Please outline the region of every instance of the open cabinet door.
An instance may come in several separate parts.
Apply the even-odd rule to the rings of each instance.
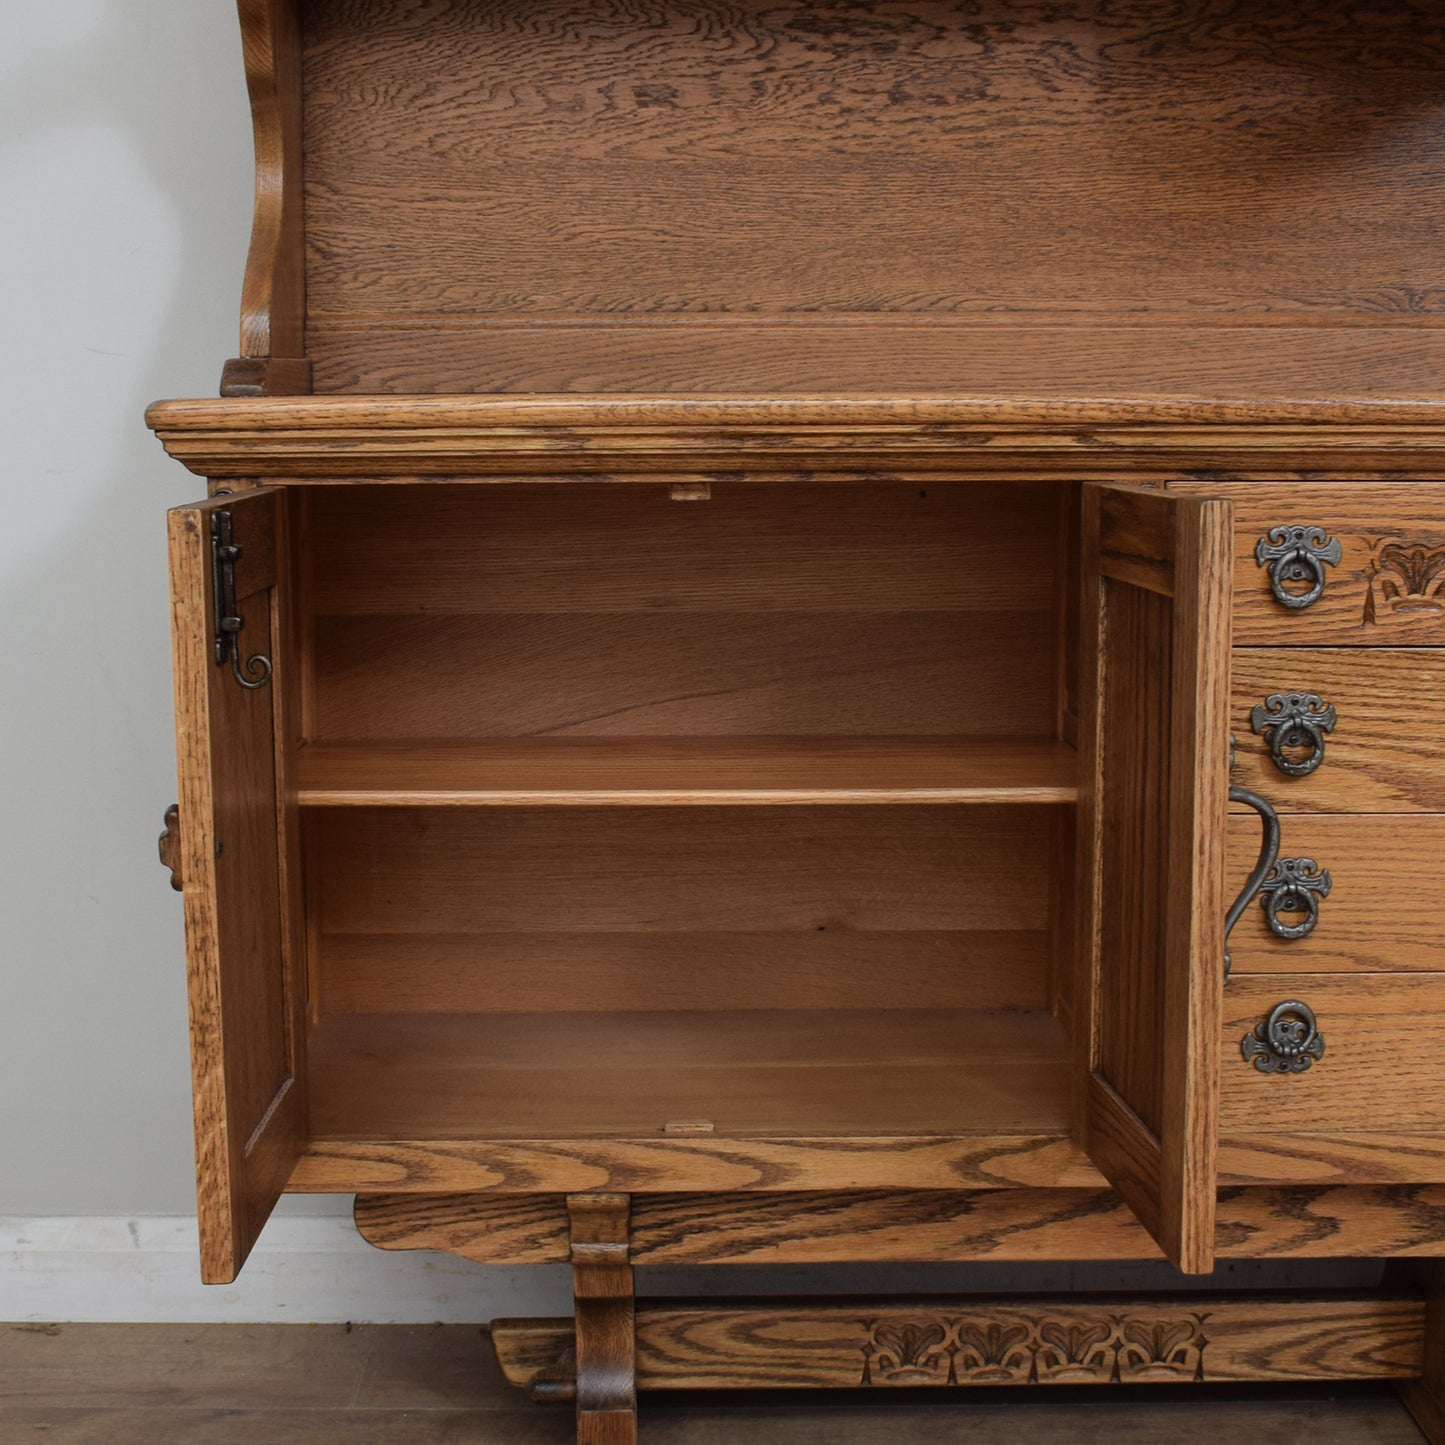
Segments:
[[[1228,788],[1228,687],[1232,505],[1166,494],[1087,484],[1082,505],[1085,639],[1080,747],[1080,918],[1084,1148],[1171,1258],[1186,1273],[1208,1272],[1213,1262],[1219,1059],[1227,899],[1223,850]]]
[[[280,1195],[305,1141],[305,1092],[298,1079],[301,1039],[300,988],[289,942],[288,869],[294,859],[295,810],[288,801],[278,739],[284,736],[281,588],[284,521],[280,492],[256,490],[174,509],[168,514],[179,783],[179,869],[184,895],[202,1274],[208,1284],[233,1280]]]

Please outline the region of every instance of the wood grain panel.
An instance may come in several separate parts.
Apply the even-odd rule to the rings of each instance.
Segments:
[[[1076,1027],[1079,1115],[1086,1147],[1168,1253],[1186,1272],[1206,1272],[1213,1266],[1217,1070],[1210,1036],[1218,1016],[1225,904],[1222,888],[1226,797],[1229,623],[1228,550],[1232,516],[1227,503],[1170,498],[1141,490],[1086,486],[1083,495],[1084,652],[1090,662],[1081,683],[1079,850],[1081,1021]]]
[[[1445,650],[1414,648],[1237,648],[1232,655],[1232,730],[1237,741],[1233,781],[1267,796],[1280,812],[1400,813],[1445,813],[1445,771],[1439,764],[1445,753]],[[1338,712],[1335,730],[1326,736],[1324,763],[1306,777],[1291,777],[1273,764],[1267,739],[1251,731],[1251,710],[1278,692],[1316,693]]]
[[[306,159],[310,333],[321,385],[359,389],[666,388],[682,374],[700,388],[768,389],[773,380],[746,364],[746,348],[690,365],[687,342],[670,357],[610,356],[608,339],[566,365],[588,342],[555,337],[526,362],[463,330],[364,337],[332,365],[336,321],[427,311],[447,317],[780,314],[826,319],[848,314],[1135,313],[1385,318],[1439,314],[1432,182],[1420,141],[1440,103],[1430,80],[1443,30],[1428,5],[1396,0],[1389,35],[1340,1],[1304,15],[1280,2],[1227,21],[1200,3],[1161,17],[1141,0],[1122,7],[1081,2],[1025,15],[994,0],[962,21],[942,2],[864,14],[845,7],[686,6],[644,15],[621,3],[577,17],[557,0],[518,16],[490,3],[329,0],[308,10]],[[866,372],[822,361],[821,384],[875,390]]]
[[[265,490],[172,510],[169,521],[180,828],[180,872],[183,876],[202,1277],[212,1283],[233,1280],[282,1191],[306,1136],[306,1090],[295,1083],[301,1070],[297,988],[287,928],[282,842],[289,834],[287,783],[278,766],[278,731],[284,738],[286,663],[263,689],[245,689],[216,661],[210,518],[219,508],[230,510],[240,551],[236,577],[237,601],[244,619],[243,656],[256,652],[283,663],[276,644],[285,638],[285,616],[278,598],[278,495]]]
[[[1149,863],[1169,856],[1169,785],[1172,702],[1168,689],[1150,683],[1170,673],[1173,613],[1167,598],[1107,579],[1104,584],[1109,612],[1107,694],[1104,703],[1104,865],[1113,881],[1097,919],[1101,930],[1099,953],[1105,967],[1120,974],[1102,984],[1108,998],[1098,1009],[1097,1067],[1156,1137],[1161,1129],[1164,1047],[1162,1023],[1164,980],[1157,965],[1165,946],[1167,895],[1150,876]]]
[[[763,809],[455,810],[319,810],[308,819],[319,876],[312,912],[322,933],[628,933],[820,931],[872,933],[1043,929],[1046,925],[1047,810],[1000,808]],[[880,987],[886,992],[886,941],[880,940]]]
[[[1445,486],[1395,485],[1300,487],[1278,492],[1244,488],[1218,489],[1236,502],[1234,585],[1236,644],[1276,647],[1363,646],[1439,646],[1445,643]],[[1326,586],[1321,598],[1307,609],[1293,611],[1280,607],[1271,594],[1267,572],[1255,559],[1256,544],[1273,526],[1318,525],[1342,545],[1341,563],[1326,569]]]
[[[1445,1135],[1438,1131],[1394,1130],[1365,1133],[1334,1129],[1311,1133],[1283,1133],[1233,1131],[1221,1137],[1219,1179],[1227,1185],[1282,1184],[1313,1187],[1366,1184],[1388,1185],[1445,1184]]]
[[[826,317],[677,316],[437,320],[312,319],[308,326],[317,391],[330,395],[515,394],[766,394],[782,398],[829,392],[858,396],[878,391],[881,378],[889,392],[988,399],[997,412],[1022,397],[1067,401],[1095,397],[1229,404],[1245,393],[1267,403],[1433,401],[1445,358],[1445,333],[1435,324],[1230,325],[1067,322],[1049,325],[1019,314],[1011,322],[933,313],[905,320],[895,314]],[[1232,444],[1230,436],[1215,432],[1189,439],[1191,461],[1237,475],[1305,477],[1338,458],[1340,438],[1305,436],[1297,459]],[[1046,447],[1046,469],[993,438],[988,470],[996,477],[1002,464],[1029,478],[1081,474],[1103,481],[1118,476],[1118,458],[1105,441],[1083,438],[1080,448]],[[1348,451],[1352,466],[1399,474],[1413,469],[1388,439],[1360,437]],[[305,459],[311,472],[335,475],[347,468],[334,455],[314,454]],[[435,443],[397,440],[396,447],[416,456],[435,451]],[[886,474],[910,470],[879,455],[873,465]],[[1155,475],[1174,476],[1168,456],[1156,453]],[[459,465],[430,463],[432,473],[463,470]],[[394,463],[370,474],[407,474]]]
[[[421,920],[412,934],[327,932],[317,936],[313,956],[325,1009],[335,1013],[438,1013],[820,1009],[876,1011],[883,992],[891,1008],[915,1009],[1038,1007],[1044,999],[1050,940],[1044,930],[854,931],[831,928],[769,932],[512,932],[460,934],[430,934]]]
[[[546,733],[653,735],[676,733],[1051,733],[1053,719],[1052,632],[1059,491],[1049,486],[958,488],[895,486],[771,488],[718,486],[707,503],[678,505],[663,490],[592,486],[533,489],[366,489],[313,502],[317,736],[330,740],[443,738]]]
[[[676,1304],[658,1300],[638,1305],[637,1381],[643,1389],[916,1387],[945,1385],[1171,1383],[1410,1378],[1421,1369],[1425,1308],[1419,1297],[1295,1296],[1281,1297],[1098,1298],[1085,1301],[887,1301]]]
[[[1158,1259],[1163,1253],[1118,1194],[1110,1190],[998,1189],[971,1192],[858,1190],[831,1194],[637,1195],[632,1202],[632,1257],[635,1264],[828,1264],[870,1262]],[[1421,1186],[1337,1188],[1231,1188],[1220,1191],[1217,1242],[1219,1255],[1232,1259],[1445,1255],[1445,1188]],[[464,1194],[362,1194],[355,1204],[356,1225],[369,1242],[381,1248],[442,1250],[482,1263],[561,1263],[567,1259],[567,1216],[562,1196]]]
[[[1055,604],[1058,524],[1064,489],[1057,484],[1017,482],[955,486],[797,484],[782,488],[747,482],[713,482],[706,503],[678,504],[665,483],[623,488],[582,478],[558,486],[416,487],[357,486],[313,495],[309,521],[314,609],[321,616],[408,614],[446,615],[648,613],[662,624],[671,613],[1050,611]]]
[[[691,735],[1050,735],[1055,706],[1050,617],[1038,611],[998,611],[972,614],[871,612],[503,614],[480,617],[432,615],[320,618],[315,631],[316,738],[336,742],[541,735],[653,737]]]
[[[400,1140],[569,1138],[702,1133],[780,1135],[1057,1135],[1066,1131],[1066,1046],[1057,1023],[1041,1011],[935,1011],[561,1014],[330,1016],[312,1028],[308,1041],[313,1129],[315,1138]]]
[[[1308,936],[1283,940],[1270,931],[1263,909],[1252,904],[1231,935],[1232,968],[1239,974],[1320,973],[1382,973],[1399,970],[1429,971],[1445,968],[1445,893],[1440,880],[1440,859],[1445,850],[1445,816],[1298,816],[1283,821],[1281,852],[1283,857],[1309,857],[1331,874],[1331,892],[1320,900],[1318,922]],[[1228,866],[1230,880],[1245,878],[1258,852],[1258,826],[1246,818],[1230,818]],[[1283,915],[1285,922],[1299,922],[1305,915]]]
[[[1307,974],[1284,974],[1267,977],[1232,979],[1227,989],[1222,1049],[1221,1131],[1225,1134],[1359,1133],[1366,1144],[1383,1148],[1391,1135],[1411,1131],[1438,1132],[1445,1143],[1445,1096],[1433,1083],[1441,1042],[1440,1016],[1445,1007],[1445,974],[1371,974],[1346,978]],[[1327,1051],[1303,1074],[1264,1075],[1240,1056],[1240,1043],[1279,1001],[1300,999],[1314,1011]],[[1439,1166],[1432,1160],[1421,1180],[1434,1180]],[[1286,1167],[1277,1177],[1283,1183],[1291,1177]]]
[[[287,1189],[302,1193],[494,1191],[501,1195],[605,1189],[631,1193],[646,1191],[759,1191],[994,1188],[1020,1185],[1053,1188],[1100,1188],[1104,1181],[1096,1168],[1064,1133],[1032,1136],[1005,1135],[747,1138],[685,1135],[583,1140],[547,1139],[482,1141],[472,1138],[427,1140],[313,1139],[292,1175]]]

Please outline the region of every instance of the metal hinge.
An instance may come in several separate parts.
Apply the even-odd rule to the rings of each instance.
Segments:
[[[242,555],[242,548],[234,541],[232,514],[227,510],[216,510],[211,516],[212,571],[215,625],[215,659],[218,666],[225,666],[229,662],[236,680],[243,688],[258,689],[269,681],[272,671],[271,660],[262,654],[253,654],[242,663],[239,635],[245,624],[237,609],[235,582],[235,563]]]

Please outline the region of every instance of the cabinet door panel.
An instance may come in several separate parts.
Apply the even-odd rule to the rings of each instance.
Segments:
[[[1083,1143],[1163,1248],[1186,1272],[1208,1272],[1213,1258],[1217,1084],[1216,1046],[1223,974],[1224,846],[1227,788],[1231,506],[1226,502],[1183,498],[1091,485],[1084,488],[1085,668],[1082,689],[1080,832],[1081,883]]]
[[[298,1081],[299,995],[287,940],[286,871],[293,814],[278,761],[285,669],[279,597],[283,555],[280,493],[260,490],[173,509],[169,518],[179,789],[180,841],[185,910],[202,1274],[207,1283],[233,1280],[282,1190],[305,1141],[304,1092]],[[242,617],[239,664],[217,658],[217,608],[213,563],[215,518],[228,514],[235,546],[233,613]]]

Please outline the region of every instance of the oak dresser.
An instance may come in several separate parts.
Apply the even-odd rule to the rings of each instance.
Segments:
[[[634,1441],[638,1390],[1392,1379],[1432,1442],[1445,1437],[1445,227],[1445,11],[1425,0],[530,0],[239,0],[258,170],[239,348],[216,399],[158,402],[148,422],[209,495],[169,517],[180,794],[161,843],[186,914],[203,1278],[233,1280],[282,1192],[351,1192],[367,1240],[491,1262],[571,1264],[573,1317],[493,1322],[492,1344],[514,1383],[576,1409],[579,1442]],[[1026,1298],[637,1299],[634,1266],[1156,1260],[1200,1276],[1224,1260],[1377,1258],[1379,1288]]]

